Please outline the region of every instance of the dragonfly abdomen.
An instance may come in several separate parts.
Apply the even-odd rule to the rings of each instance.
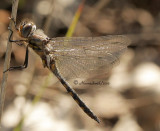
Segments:
[[[60,75],[57,69],[55,67],[53,72],[53,69],[52,71],[55,75],[60,81],[64,87],[65,87],[67,91],[72,97],[81,108],[85,113],[93,119],[97,121],[99,124],[100,122],[100,120],[98,118],[86,105],[80,98],[76,92],[70,87],[69,83],[66,82]]]

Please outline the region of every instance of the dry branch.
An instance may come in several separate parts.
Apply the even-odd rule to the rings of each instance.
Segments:
[[[3,74],[2,83],[1,83],[0,98],[0,125],[1,123],[2,116],[3,112],[3,109],[4,105],[5,97],[7,82],[8,75],[8,71],[4,73]],[[3,71],[7,70],[10,66],[10,61],[11,53],[12,45],[9,41],[9,40],[8,38],[7,48],[5,58],[4,68]],[[18,6],[19,0],[12,0],[12,6],[11,19],[12,17],[15,21],[16,19]],[[11,20],[9,26],[12,30],[14,26],[14,22],[12,21]],[[11,35],[9,32],[9,36]]]

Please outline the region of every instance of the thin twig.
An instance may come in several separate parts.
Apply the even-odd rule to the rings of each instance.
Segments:
[[[0,125],[1,123],[2,116],[3,112],[3,109],[4,105],[5,97],[7,82],[8,75],[8,71],[4,73],[3,72],[2,84],[1,82],[0,102]],[[9,41],[9,38],[8,40],[6,53],[4,67],[3,71],[6,71],[10,66],[10,61],[11,53],[12,45]],[[12,8],[11,19],[12,17],[15,21],[16,20],[17,12],[17,11],[19,0],[12,0]],[[9,26],[12,30],[14,27],[14,22],[12,21],[11,20]],[[10,37],[11,33],[11,31],[9,34]]]

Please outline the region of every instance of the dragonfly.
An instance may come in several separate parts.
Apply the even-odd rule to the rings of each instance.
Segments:
[[[15,28],[19,35],[23,39],[13,40],[12,38],[14,31],[10,28],[8,28],[10,31],[9,41],[18,44],[20,46],[27,42],[24,64],[16,67],[11,67],[3,72],[19,69],[23,69],[27,68],[28,64],[28,60],[29,48],[31,48],[40,56],[42,60],[43,66],[48,68],[59,80],[64,87],[65,87],[67,91],[82,109],[87,115],[99,123],[100,123],[100,119],[96,116],[82,100],[71,86],[68,81],[73,78],[86,78],[93,74],[99,75],[107,73],[108,69],[113,67],[115,63],[119,60],[120,55],[125,51],[130,43],[130,39],[123,35],[112,35],[96,37],[63,37],[49,38],[41,29],[37,29],[35,24],[29,20],[23,20],[17,28],[16,21],[12,18],[10,19],[14,21]],[[107,68],[106,72],[102,69]]]

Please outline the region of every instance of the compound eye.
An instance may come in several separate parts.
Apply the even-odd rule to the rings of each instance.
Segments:
[[[28,24],[29,25],[24,25],[24,26],[19,28],[21,28],[21,36],[25,38],[26,38],[31,34],[32,30],[32,25]]]

